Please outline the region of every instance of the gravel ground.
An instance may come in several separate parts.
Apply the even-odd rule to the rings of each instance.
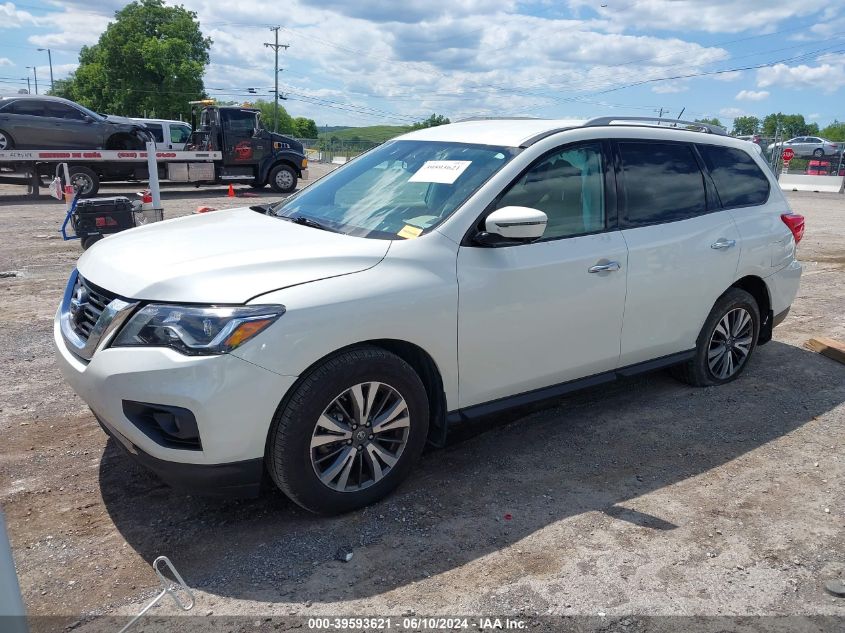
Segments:
[[[58,618],[32,628],[50,631],[70,624],[90,631],[92,615],[135,613],[156,592],[157,582],[150,565],[157,555],[168,555],[197,594],[196,615],[250,615],[252,619],[309,615],[497,614],[602,616],[619,623],[629,616],[726,616],[795,615],[845,617],[845,601],[824,593],[824,582],[845,575],[845,366],[801,347],[813,335],[845,339],[845,198],[836,195],[788,194],[795,209],[807,216],[807,233],[798,251],[806,269],[794,308],[769,345],[760,347],[742,379],[720,388],[693,389],[659,372],[573,395],[544,408],[518,411],[457,430],[446,449],[426,452],[418,469],[394,496],[365,510],[334,518],[312,517],[273,491],[253,501],[203,499],[172,491],[132,463],[104,435],[81,400],[61,380],[51,349],[52,318],[66,279],[80,252],[78,243],[57,240],[62,206],[53,200],[9,202],[12,188],[0,186],[0,271],[17,271],[17,277],[0,277],[0,438],[0,491],[28,613]],[[167,188],[163,195],[167,216],[184,215],[201,206],[224,208],[254,202],[225,198],[225,189]],[[137,185],[107,185],[100,196],[136,191]],[[334,560],[341,546],[354,552],[350,562]],[[631,620],[622,630],[646,630]]]

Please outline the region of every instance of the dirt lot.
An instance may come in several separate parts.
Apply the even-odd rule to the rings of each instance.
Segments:
[[[16,271],[19,276],[0,279],[0,438],[0,502],[6,515],[27,609],[31,615],[61,615],[60,625],[78,622],[85,631],[92,615],[136,613],[158,586],[149,564],[161,553],[170,557],[197,594],[197,616],[248,614],[255,617],[303,615],[568,614],[618,618],[651,615],[746,616],[787,614],[845,616],[845,601],[824,593],[824,582],[845,574],[845,366],[801,348],[813,334],[845,339],[845,200],[841,195],[789,194],[795,209],[807,215],[808,229],[799,254],[806,267],[799,296],[772,343],[759,349],[742,379],[722,388],[693,389],[660,372],[567,397],[553,407],[515,413],[457,432],[446,449],[428,452],[408,482],[386,501],[362,511],[331,519],[308,515],[275,492],[250,501],[204,499],[173,492],[133,464],[102,433],[84,404],[61,380],[51,350],[52,318],[66,280],[80,252],[78,243],[56,239],[63,209],[56,201],[14,202],[0,196],[0,271]],[[200,206],[227,207],[253,202],[225,198],[225,189],[166,189],[164,197],[167,216],[182,215]],[[348,564],[333,560],[339,546],[355,553]],[[107,186],[100,195],[136,191],[136,186]]]

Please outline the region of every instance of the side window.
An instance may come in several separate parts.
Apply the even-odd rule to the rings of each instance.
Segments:
[[[679,220],[705,213],[707,209],[704,178],[691,147],[682,143],[655,143],[619,142],[619,148],[623,171],[625,217],[629,225],[644,225]]]
[[[189,139],[191,135],[191,131],[188,127],[180,125],[171,125],[170,128],[171,143],[186,143]]]
[[[23,100],[23,99],[14,102],[6,108],[5,112],[12,114],[35,116],[45,116],[44,106],[44,102],[36,100]]]
[[[547,214],[548,224],[542,239],[563,238],[603,230],[605,226],[604,167],[601,144],[589,144],[571,147],[547,156],[531,167],[499,200],[496,207],[521,206],[540,210]]]
[[[224,128],[236,132],[247,133],[251,136],[254,129],[256,117],[254,112],[245,110],[233,110],[226,111],[224,118]]]
[[[162,143],[164,142],[162,126],[161,124],[157,123],[144,122],[146,129],[154,138],[156,143]]]
[[[764,204],[769,196],[770,186],[769,181],[757,164],[748,153],[739,149],[710,145],[698,145],[699,151],[712,178],[722,204],[725,208]]]
[[[46,115],[50,117],[63,119],[80,121],[84,119],[84,114],[78,110],[65,104],[54,102],[48,102],[46,105]]]

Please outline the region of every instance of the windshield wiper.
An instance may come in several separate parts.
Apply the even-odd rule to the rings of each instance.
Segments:
[[[311,218],[303,216],[276,216],[282,219],[287,220],[297,224],[331,232],[338,233],[339,231]]]

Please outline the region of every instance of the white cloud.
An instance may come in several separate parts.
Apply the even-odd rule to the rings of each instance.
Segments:
[[[669,94],[685,92],[689,90],[689,83],[684,81],[680,80],[678,81],[671,81],[656,83],[651,89],[654,93],[661,94]]]
[[[12,60],[11,59],[4,57],[0,57],[0,67],[8,67],[16,65],[12,62]]]
[[[815,66],[804,65],[792,66],[783,63],[757,70],[757,86],[763,88],[773,86],[807,89],[829,94],[845,86],[845,55],[827,55],[819,58],[819,65]]]
[[[594,12],[616,29],[648,29],[684,32],[695,31],[733,33],[749,30],[773,32],[781,22],[819,13],[829,7],[829,0],[807,0],[797,3],[792,0],[767,0],[764,4],[758,0],[709,0],[705,3],[699,0],[639,0],[635,2],[609,2],[600,3],[593,0],[568,0],[569,7],[580,12]]]
[[[759,101],[766,99],[770,96],[770,92],[766,91],[741,90],[735,97],[736,100]]]
[[[747,114],[744,110],[737,108],[731,107],[723,108],[719,110],[720,116],[727,118],[734,119],[741,116],[747,116]]]
[[[18,28],[26,25],[30,25],[34,23],[34,17],[28,12],[17,9],[15,4],[11,2],[6,2],[0,5],[0,29],[7,28]]]
[[[817,120],[822,117],[821,116],[819,113],[812,113],[807,116],[808,121],[809,120]]]
[[[47,14],[34,19],[37,26],[58,29],[52,33],[33,35],[27,39],[31,44],[41,47],[77,49],[83,45],[95,44],[111,19],[109,16],[91,12],[69,9],[65,11]]]

